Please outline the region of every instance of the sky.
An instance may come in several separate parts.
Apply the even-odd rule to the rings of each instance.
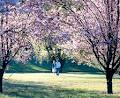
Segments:
[[[5,1],[8,1],[14,4],[20,1],[21,0],[0,0],[0,3],[5,3]]]
[[[4,2],[8,2],[13,5],[17,4],[20,0],[0,0],[0,13],[3,13],[7,11],[4,5],[7,4]]]

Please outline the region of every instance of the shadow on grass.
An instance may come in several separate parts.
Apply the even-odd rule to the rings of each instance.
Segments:
[[[13,82],[15,83],[11,82],[6,81],[4,84],[4,94],[10,97],[7,98],[14,98],[12,97],[19,98],[120,98],[120,97],[112,96],[108,96],[97,94],[99,93],[85,91],[81,90],[70,90],[57,87],[53,87],[47,86],[40,84],[38,85],[34,83],[27,83]]]
[[[8,82],[10,83],[6,82],[5,81],[4,88],[4,94],[5,94],[12,97],[32,98],[68,98],[68,96],[72,96],[73,95],[79,93],[77,92],[73,90],[66,90],[58,88],[58,89],[53,87],[40,85],[35,85],[31,84],[27,83],[29,84],[17,83],[13,83],[15,84]],[[81,93],[83,93],[83,91],[79,91],[80,94]]]

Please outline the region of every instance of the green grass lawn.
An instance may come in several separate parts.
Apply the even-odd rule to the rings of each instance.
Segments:
[[[113,86],[114,94],[112,95],[107,95],[106,92],[106,81],[104,75],[83,74],[60,74],[60,76],[56,76],[55,74],[49,73],[27,73],[21,74],[17,73],[12,75],[10,74],[5,74],[4,79],[4,95],[0,95],[0,98],[120,98],[120,80],[119,76],[115,76],[113,82]],[[10,76],[12,77],[9,77]]]

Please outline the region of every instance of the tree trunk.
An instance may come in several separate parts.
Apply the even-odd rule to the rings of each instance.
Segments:
[[[2,81],[3,83],[3,78],[4,70],[2,69],[0,69],[0,92],[1,94],[3,92],[2,83],[3,85]]]
[[[113,78],[112,72],[107,72],[109,73],[106,73],[107,87],[107,93],[109,94],[113,94],[112,82],[112,78]]]
[[[60,70],[61,74],[63,71],[64,60],[60,59],[61,66]]]

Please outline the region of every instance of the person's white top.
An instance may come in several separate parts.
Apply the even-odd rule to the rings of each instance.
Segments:
[[[61,64],[58,60],[55,64],[55,68],[60,68],[61,66]]]

